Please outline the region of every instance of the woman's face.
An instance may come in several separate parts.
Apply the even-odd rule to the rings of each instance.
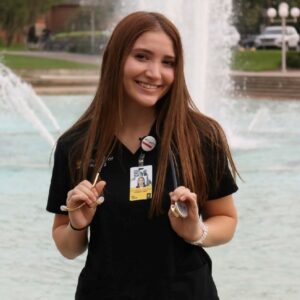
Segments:
[[[125,101],[132,101],[144,107],[152,107],[165,95],[170,88],[174,80],[175,67],[175,55],[171,39],[162,31],[150,31],[141,35],[136,41],[130,53],[125,62],[124,69],[123,83],[125,92]]]
[[[139,187],[143,187],[145,183],[145,181],[143,177],[139,177],[138,182]]]

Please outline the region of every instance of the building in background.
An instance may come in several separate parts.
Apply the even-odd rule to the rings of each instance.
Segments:
[[[65,1],[64,1],[60,4],[53,6],[49,11],[43,18],[44,18],[44,27],[47,27],[52,33],[56,33],[64,29],[65,27],[68,23],[71,18],[75,16],[79,9],[82,4],[80,0],[67,0]]]

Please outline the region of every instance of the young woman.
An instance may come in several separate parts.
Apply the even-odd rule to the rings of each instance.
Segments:
[[[147,186],[145,184],[145,180],[143,176],[139,177],[138,176],[136,188],[141,188]]]
[[[233,236],[237,221],[237,215],[232,196],[237,189],[233,176],[236,172],[224,133],[217,122],[199,112],[190,98],[185,82],[181,39],[175,26],[162,14],[147,12],[135,12],[124,18],[116,27],[104,52],[99,85],[93,101],[81,118],[58,140],[50,189],[47,210],[55,214],[53,229],[53,238],[59,251],[67,258],[72,259],[83,253],[88,248],[86,264],[79,277],[75,299],[168,299],[219,299],[211,274],[211,260],[202,248],[227,243]],[[153,185],[147,196],[131,195],[130,182],[137,179],[141,170],[147,172]],[[149,137],[145,143],[143,137]]]

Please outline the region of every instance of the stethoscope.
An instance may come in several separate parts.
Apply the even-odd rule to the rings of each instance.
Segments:
[[[188,210],[186,204],[181,201],[177,201],[173,204],[172,204],[170,208],[172,212],[175,217],[179,217],[186,218],[188,214]],[[156,141],[154,137],[150,136],[146,136],[142,138],[140,138],[141,148],[143,151],[148,152],[153,150],[156,145]],[[173,189],[175,190],[178,186],[178,182],[176,174],[175,163],[175,158],[170,148],[169,154],[169,158],[168,156],[170,166],[173,184]],[[139,158],[139,166],[143,166],[145,154],[142,151]]]
[[[104,158],[96,174],[91,188],[94,188],[96,185],[100,176],[102,169],[105,165],[112,152],[113,148],[111,148],[108,155],[105,157]],[[79,205],[79,206],[72,208],[65,205],[61,205],[60,208],[61,211],[68,212],[72,212],[77,210],[81,208],[87,204],[84,202]],[[102,204],[103,203],[105,199],[103,195],[101,195],[96,201],[97,206]]]
[[[72,212],[77,210],[81,208],[87,204],[84,201],[83,203],[76,207],[72,208],[65,205],[61,205],[60,208],[61,211],[68,212]],[[95,178],[92,185],[92,188],[96,186],[97,183],[102,169],[105,163],[106,159],[105,159],[101,165],[97,173],[96,174]],[[100,196],[96,201],[96,203],[97,205],[101,205],[104,201],[104,196]]]
[[[179,217],[186,218],[188,215],[188,211],[187,207],[185,203],[181,201],[175,201],[175,203],[171,205],[170,209],[175,217]],[[175,162],[174,164],[175,159],[173,154],[171,150],[169,152],[169,160],[171,171],[173,183],[173,186],[174,190],[178,187],[178,183],[176,173],[175,166]]]
[[[155,148],[156,144],[156,139],[152,136],[146,136],[141,138],[140,139],[140,146],[143,151],[141,153],[138,159],[138,165],[141,166],[144,164],[145,152],[150,152]],[[186,204],[181,201],[177,201],[170,206],[171,210],[174,216],[183,218],[187,217],[188,213]],[[176,174],[175,165],[175,158],[171,150],[169,152],[169,162],[171,170],[174,191],[178,186],[178,182]],[[86,203],[84,202],[78,206],[73,208],[62,205],[60,206],[60,210],[66,212],[72,212],[77,210],[83,207]],[[101,171],[104,165],[105,165],[106,159],[104,159],[96,175],[92,185],[92,189],[97,184]],[[104,201],[104,197],[100,196],[96,201],[97,205],[101,205]]]

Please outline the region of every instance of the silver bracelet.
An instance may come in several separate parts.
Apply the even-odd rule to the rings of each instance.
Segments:
[[[195,241],[185,241],[193,245],[198,246],[202,246],[204,241],[207,237],[208,233],[208,227],[204,222],[200,221],[199,224],[200,224],[200,228],[201,228],[203,232],[199,239]]]

